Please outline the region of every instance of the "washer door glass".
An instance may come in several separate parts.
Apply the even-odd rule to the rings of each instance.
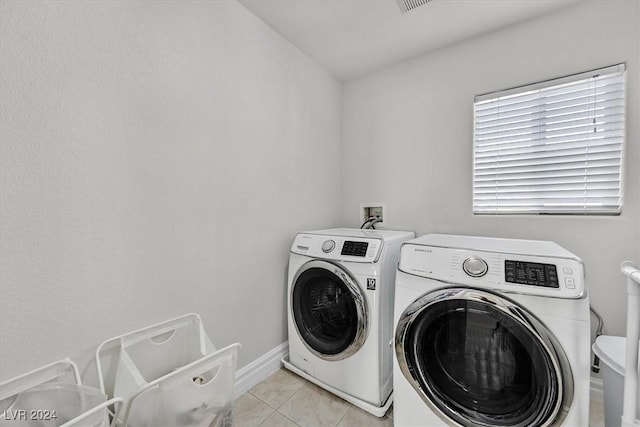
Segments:
[[[307,347],[319,357],[330,360],[343,359],[356,352],[363,345],[367,325],[365,300],[356,283],[346,271],[334,264],[322,261],[310,261],[298,271],[293,283],[291,308],[299,335]]]
[[[448,293],[439,292],[437,296],[422,298],[406,311],[410,316],[400,320],[398,332],[403,342],[396,350],[402,349],[402,355],[398,355],[404,375],[411,376],[412,383],[422,396],[439,414],[466,426],[537,426],[549,424],[557,418],[563,407],[563,394],[573,389],[571,375],[563,375],[560,366],[570,369],[568,363],[560,363],[552,341],[543,337],[535,330],[543,326],[517,306],[504,306],[510,302],[493,294],[465,289],[456,289]]]

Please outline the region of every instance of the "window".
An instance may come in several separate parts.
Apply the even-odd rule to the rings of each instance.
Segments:
[[[621,64],[607,68],[476,97],[474,104],[474,145],[473,210],[474,214],[620,214],[622,204],[622,160],[625,129],[625,65]]]

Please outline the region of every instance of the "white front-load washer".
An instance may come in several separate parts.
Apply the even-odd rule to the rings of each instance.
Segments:
[[[583,264],[579,258],[553,242],[431,234],[403,244],[397,272],[394,317],[394,425],[399,426],[570,426],[583,427],[588,425],[590,375],[589,370],[590,342],[589,303],[585,289]]]
[[[352,229],[342,228],[300,233],[296,236],[291,249],[288,279],[288,321],[289,355],[282,359],[285,367],[376,416],[383,416],[391,404],[392,380],[393,289],[400,247],[402,243],[415,237],[414,232]]]

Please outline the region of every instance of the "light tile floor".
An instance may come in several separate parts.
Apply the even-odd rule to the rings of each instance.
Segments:
[[[602,393],[596,393],[592,392],[590,398],[589,427],[604,427],[604,408],[603,397]]]
[[[336,396],[284,369],[280,369],[234,402],[234,427],[388,427],[393,427],[393,412],[392,408],[383,418],[375,417]],[[591,399],[589,427],[604,427],[603,405],[601,396],[592,394]]]

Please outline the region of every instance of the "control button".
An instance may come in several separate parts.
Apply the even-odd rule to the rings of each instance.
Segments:
[[[473,256],[466,259],[463,263],[462,267],[466,274],[472,277],[479,277],[483,276],[487,273],[488,269],[487,263],[481,258]]]
[[[323,242],[322,247],[322,251],[326,253],[328,253],[332,251],[335,247],[336,246],[335,241],[331,240],[327,240]]]
[[[575,289],[575,282],[573,278],[565,278],[565,284],[566,288],[571,289]]]
[[[565,268],[564,266],[563,271],[565,274],[569,274],[569,275],[573,274],[573,272],[572,268],[566,267]]]

